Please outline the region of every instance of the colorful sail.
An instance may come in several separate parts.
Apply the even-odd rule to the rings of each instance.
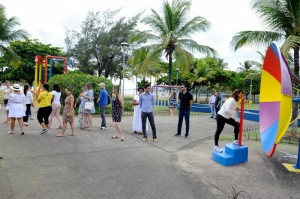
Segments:
[[[280,50],[274,41],[269,47],[266,53],[262,71],[260,93],[260,103],[259,108],[260,112],[259,119],[260,134],[262,146],[264,151],[268,156],[272,156],[275,152],[276,146],[280,141],[289,126],[292,114],[292,101],[293,97],[292,92],[292,85],[291,78],[289,72],[287,63]]]

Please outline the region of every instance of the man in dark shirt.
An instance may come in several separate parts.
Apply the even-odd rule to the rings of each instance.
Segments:
[[[214,115],[217,115],[219,110],[220,110],[221,104],[221,98],[219,93],[217,91],[216,93],[215,108],[215,112],[216,114]]]
[[[181,86],[181,92],[179,93],[179,97],[178,97],[180,105],[179,112],[179,116],[177,132],[174,136],[181,136],[181,131],[182,127],[183,117],[185,118],[186,127],[186,131],[185,138],[187,138],[189,134],[189,130],[190,122],[189,123],[190,115],[190,108],[192,104],[193,100],[193,96],[188,92],[188,84],[187,86],[186,84]]]

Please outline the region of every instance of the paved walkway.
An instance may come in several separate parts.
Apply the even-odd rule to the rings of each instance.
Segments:
[[[207,116],[191,116],[191,127],[190,136],[187,140],[182,137],[172,137],[176,133],[177,117],[163,116],[155,116],[159,142],[155,143],[150,139],[146,142],[141,141],[142,135],[131,134],[131,123],[132,117],[128,116],[122,118],[122,124],[125,134],[125,142],[111,139],[114,129],[111,118],[107,117],[109,130],[99,130],[100,124],[100,117],[93,117],[94,127],[93,131],[86,131],[76,128],[76,137],[57,138],[58,129],[50,129],[46,135],[40,135],[40,127],[35,118],[25,130],[26,135],[22,136],[17,133],[13,135],[8,135],[9,125],[3,124],[5,111],[1,110],[0,151],[0,155],[4,157],[0,162],[0,199],[62,199],[113,198],[135,199],[160,198],[158,199],[230,198],[232,187],[235,187],[237,191],[243,190],[247,192],[254,198],[297,198],[299,187],[299,175],[287,172],[280,164],[282,160],[295,161],[295,158],[283,158],[282,152],[276,152],[277,157],[270,159],[263,155],[258,142],[246,142],[249,146],[249,163],[230,167],[223,167],[211,161],[212,139],[215,129],[215,121]],[[297,154],[297,146],[283,146],[281,150],[293,154]],[[223,133],[230,133],[233,129],[227,126]],[[254,123],[246,121],[245,125],[257,125]],[[147,137],[151,138],[151,130]],[[55,122],[53,126],[58,126]]]

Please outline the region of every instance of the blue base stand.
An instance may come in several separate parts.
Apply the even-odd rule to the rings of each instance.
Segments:
[[[222,153],[217,152],[213,150],[212,156],[214,161],[224,166],[229,166],[237,164],[244,163],[248,161],[248,147],[243,145],[244,146],[240,146],[232,144],[226,144],[224,149]]]

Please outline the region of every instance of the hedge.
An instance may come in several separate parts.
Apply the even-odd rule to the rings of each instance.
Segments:
[[[74,73],[70,72],[65,75],[56,75],[52,77],[49,81],[50,91],[52,91],[53,85],[53,84],[58,83],[61,87],[62,95],[61,99],[65,99],[65,94],[64,89],[68,86],[72,88],[73,92],[73,96],[74,96],[76,100],[80,94],[82,90],[82,87],[86,85],[86,84],[91,82],[94,93],[94,95],[95,103],[97,99],[100,91],[99,85],[102,81],[106,85],[106,89],[111,97],[113,85],[112,82],[104,77],[93,76],[91,75],[79,73]]]

